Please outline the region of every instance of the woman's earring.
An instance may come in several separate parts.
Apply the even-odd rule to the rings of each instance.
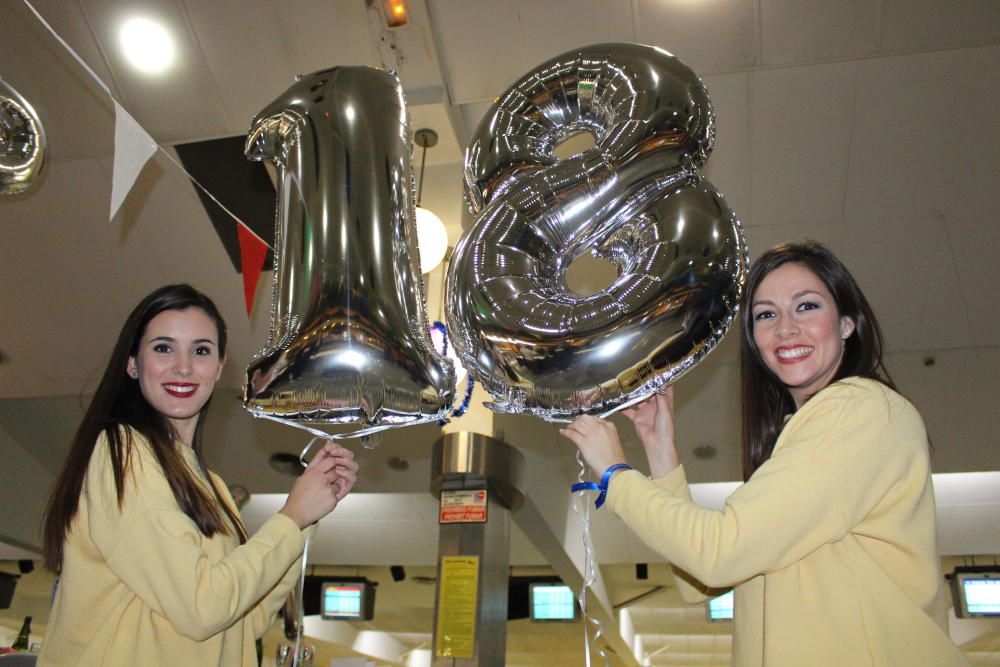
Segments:
[[[138,377],[138,371],[136,367],[133,366],[128,368],[128,375],[133,379],[137,379]]]

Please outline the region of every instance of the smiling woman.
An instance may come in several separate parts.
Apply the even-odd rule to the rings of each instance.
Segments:
[[[152,408],[166,418],[185,444],[192,445],[198,418],[212,394],[215,384],[221,376],[224,360],[219,351],[217,325],[205,311],[199,308],[189,308],[184,310],[167,310],[155,316],[147,325],[135,355],[130,355],[127,368],[129,376],[138,380],[142,393]]]
[[[80,426],[49,499],[44,526],[45,564],[61,577],[39,663],[43,666],[76,665],[257,665],[255,640],[263,635],[299,575],[305,529],[330,512],[355,484],[357,466],[350,452],[330,443],[316,455],[295,483],[283,507],[252,536],[248,536],[226,484],[206,467],[201,438],[204,415],[226,358],[226,326],[212,301],[188,285],[171,285],[155,291],[138,304],[125,323],[100,384]]]
[[[672,390],[624,412],[633,422],[647,455],[652,480],[627,467],[614,424],[588,416],[580,417],[562,433],[576,444],[598,476],[606,470],[607,504],[640,537],[675,566],[680,590],[689,603],[703,600],[708,589],[735,589],[733,665],[904,665],[938,667],[969,664],[948,636],[947,601],[937,551],[935,514],[927,436],[919,412],[897,392],[882,363],[883,341],[878,323],[858,284],[839,260],[826,247],[810,242],[780,245],[763,253],[750,270],[743,296],[741,358],[744,484],[731,494],[721,512],[694,506],[675,444]]]

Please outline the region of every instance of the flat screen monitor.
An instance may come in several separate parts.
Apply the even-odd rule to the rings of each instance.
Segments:
[[[711,622],[730,621],[733,619],[734,598],[734,592],[731,590],[724,594],[710,599],[707,603],[707,620]]]
[[[992,567],[958,567],[952,574],[951,583],[956,616],[963,618],[990,617],[1000,617],[1000,568]]]
[[[560,583],[533,583],[529,585],[530,617],[532,621],[543,622],[561,621],[571,622],[577,619],[577,604],[574,593],[571,588]]]
[[[356,581],[327,581],[322,584],[321,593],[321,612],[322,618],[332,620],[369,620],[373,619],[374,603],[374,589],[370,582],[366,580]]]

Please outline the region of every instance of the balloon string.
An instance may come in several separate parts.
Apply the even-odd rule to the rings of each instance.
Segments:
[[[588,615],[587,608],[587,592],[592,586],[596,580],[596,559],[590,533],[590,506],[585,491],[581,490],[574,494],[573,505],[574,512],[581,518],[584,550],[584,563],[583,582],[578,599],[579,604],[583,618],[585,649],[585,667],[591,667],[591,645],[596,647],[592,650],[603,662],[604,667],[610,667],[611,663],[610,658],[604,648],[598,647],[598,643],[605,632],[601,621]],[[587,473],[587,467],[579,449],[576,456],[578,467],[578,483],[582,484],[586,481]]]
[[[309,549],[311,541],[312,530],[307,528],[301,563],[301,570],[298,585],[298,594],[296,600],[296,635],[292,667],[299,667],[301,658],[302,646],[302,641],[304,633],[304,588]],[[306,455],[320,438],[314,436],[300,453],[299,461],[303,468],[307,467]],[[330,439],[324,436],[325,441]]]
[[[251,412],[255,417],[270,420],[285,425],[301,429],[319,438],[330,440],[338,440],[358,438],[362,438],[392,428],[398,425],[390,424],[381,424],[372,426],[347,433],[331,434],[325,432],[317,428],[311,427],[296,421],[262,413]],[[436,420],[436,416],[417,420],[409,421],[406,425],[413,425]]]
[[[308,553],[311,540],[311,530],[306,531],[304,550],[302,556],[302,563],[299,583],[298,587],[296,635],[293,663],[292,667],[299,667],[302,656],[302,641],[304,633],[304,587],[308,557]],[[312,446],[312,442],[310,442],[306,449]]]

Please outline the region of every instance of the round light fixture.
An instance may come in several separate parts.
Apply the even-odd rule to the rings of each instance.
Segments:
[[[437,215],[424,207],[416,206],[416,221],[421,270],[424,274],[428,273],[438,266],[443,260],[448,248],[448,235],[444,224]]]
[[[124,22],[120,31],[120,40],[125,56],[134,67],[143,72],[152,74],[159,73],[165,70],[173,63],[175,55],[174,42],[168,30],[161,24],[149,19],[141,17],[135,17]]]

